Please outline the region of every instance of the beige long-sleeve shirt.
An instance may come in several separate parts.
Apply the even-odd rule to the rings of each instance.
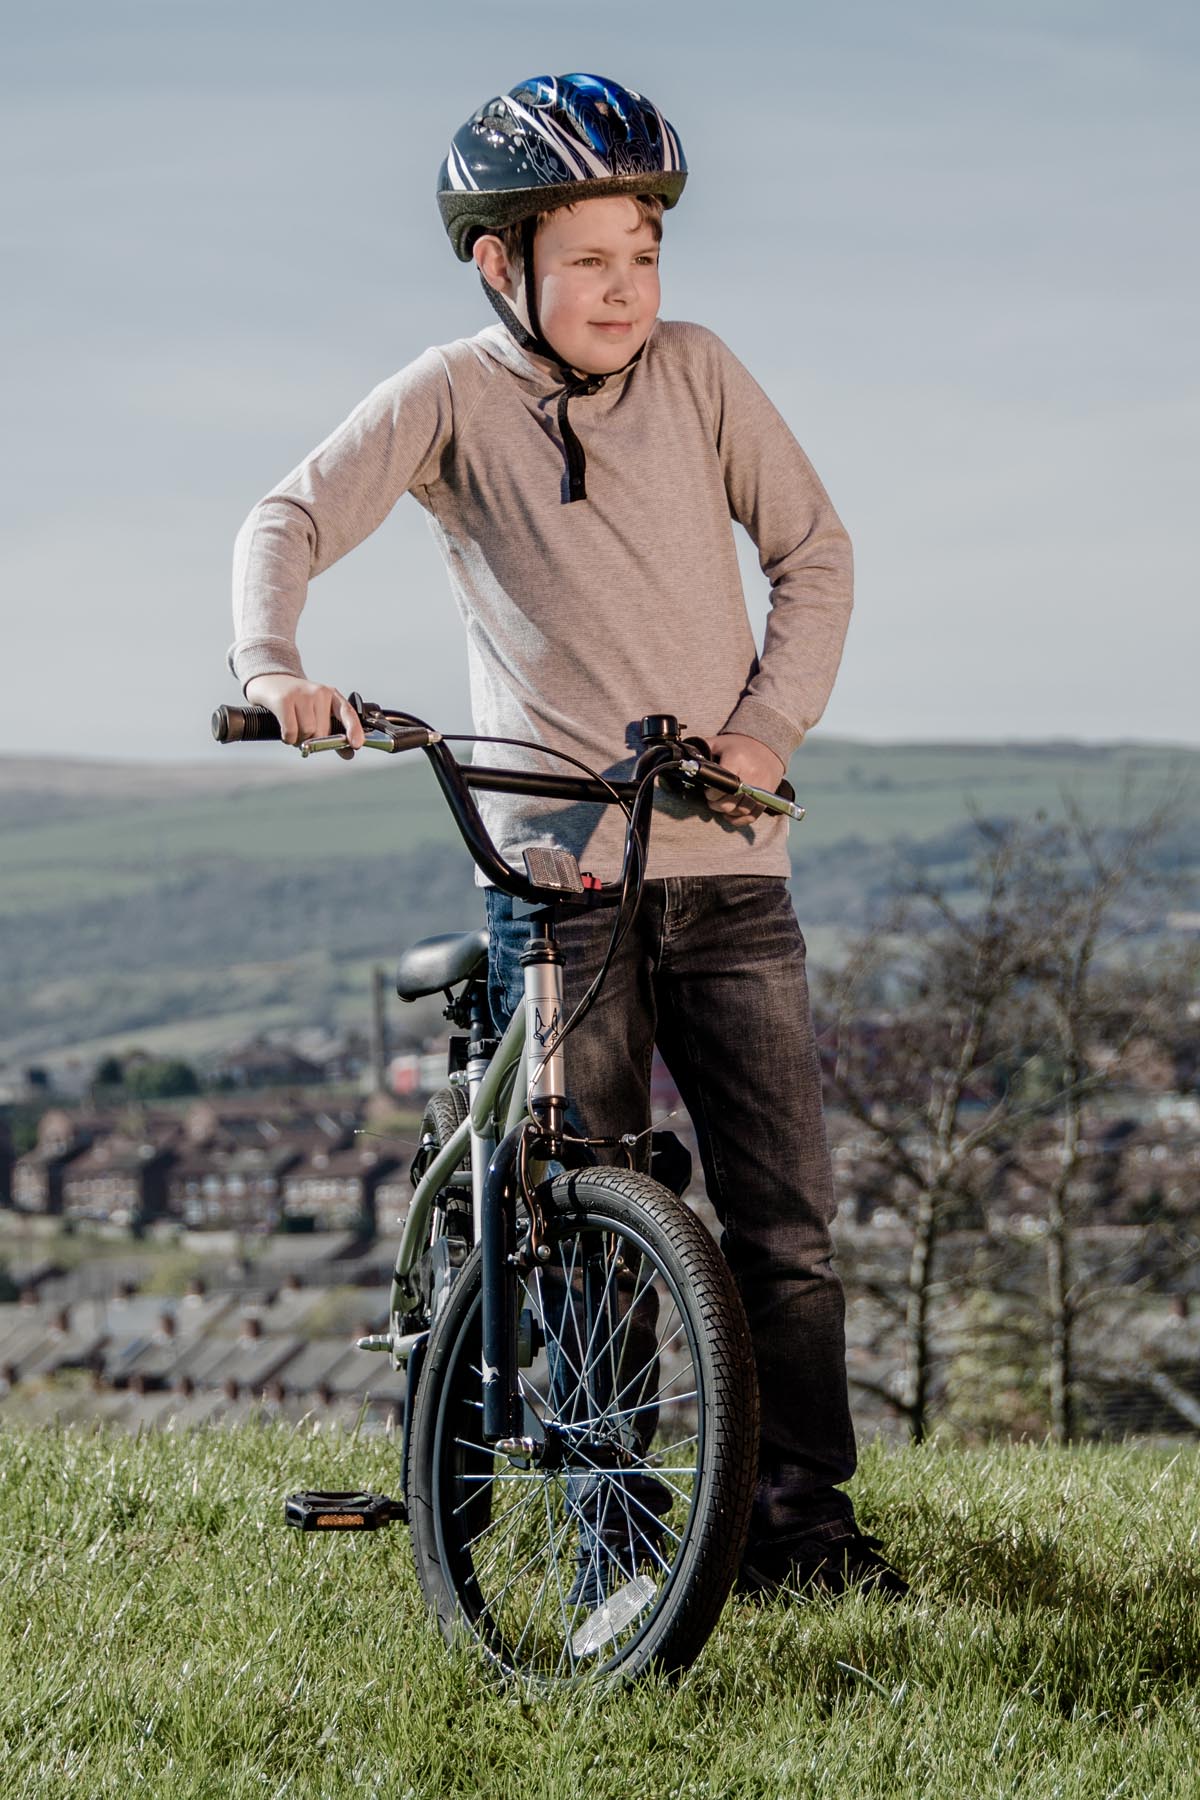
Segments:
[[[745,733],[787,758],[823,711],[837,671],[851,606],[851,553],[848,539],[806,455],[766,396],[719,338],[694,324],[658,321],[637,364],[570,405],[570,421],[587,455],[587,499],[566,504],[565,459],[555,411],[563,380],[553,363],[522,350],[501,324],[426,353],[375,389],[337,430],[254,509],[236,540],[232,668],[242,682],[267,672],[303,673],[294,637],[310,581],[371,533],[405,492],[426,508],[467,633],[475,731],[542,744],[546,752],[488,747],[480,758],[496,765],[573,772],[547,753],[560,748],[614,779],[631,773],[642,715],[674,712],[694,734]],[[787,872],[786,825],[778,818],[735,827],[695,802],[659,792],[649,868],[654,876]],[[624,822],[617,810],[486,794],[480,807],[504,855],[519,866],[526,845],[557,843],[575,851],[583,867],[609,880],[618,871]],[[771,588],[771,607],[761,658],[747,618],[731,520],[748,530]],[[385,703],[421,712],[420,672],[406,666],[398,641],[395,681],[371,675]]]

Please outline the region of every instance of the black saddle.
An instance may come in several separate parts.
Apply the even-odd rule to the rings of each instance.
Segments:
[[[397,966],[396,991],[401,1000],[409,1001],[445,990],[473,977],[482,976],[487,967],[488,934],[485,928],[464,934],[441,934],[422,940],[402,953]]]

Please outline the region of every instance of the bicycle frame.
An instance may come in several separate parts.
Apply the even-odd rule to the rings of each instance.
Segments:
[[[389,1348],[395,1366],[411,1360],[429,1333],[423,1328],[401,1337],[396,1330],[402,1305],[412,1290],[407,1278],[424,1252],[435,1198],[453,1180],[468,1142],[471,1154],[473,1237],[482,1252],[482,1291],[483,1439],[510,1453],[530,1452],[534,1445],[522,1435],[523,1411],[519,1380],[516,1306],[518,1263],[524,1253],[540,1259],[546,1252],[539,1233],[544,1229],[535,1195],[549,1162],[565,1154],[564,1125],[566,1089],[560,1040],[563,1032],[563,959],[555,944],[550,914],[544,912],[522,960],[525,993],[487,1065],[467,1061],[471,1095],[469,1113],[437,1153],[417,1184],[398,1255],[392,1290],[392,1323],[385,1340],[363,1345]],[[518,1247],[517,1204],[521,1196],[529,1210],[530,1232],[523,1251]]]
[[[564,904],[625,904],[630,853],[646,868],[655,782],[670,769],[679,780],[748,798],[760,809],[804,817],[787,782],[774,794],[743,784],[735,774],[712,762],[704,739],[685,739],[673,714],[649,714],[640,722],[643,747],[631,782],[610,783],[588,771],[584,779],[458,764],[443,735],[410,714],[388,711],[350,696],[365,728],[364,746],[391,753],[423,749],[475,864],[500,889],[541,910],[541,928],[522,957],[525,994],[490,1061],[468,1058],[469,1115],[437,1152],[417,1183],[400,1245],[392,1286],[389,1332],[359,1340],[359,1348],[390,1351],[394,1367],[410,1363],[410,1391],[429,1329],[400,1333],[400,1323],[414,1314],[412,1276],[429,1240],[431,1211],[437,1195],[447,1187],[470,1144],[473,1232],[482,1260],[483,1440],[510,1455],[528,1455],[535,1447],[522,1434],[523,1415],[517,1364],[517,1261],[549,1254],[536,1193],[549,1163],[564,1160],[566,1091],[562,1055],[562,959],[553,939],[553,909]],[[490,837],[472,797],[471,788],[621,803],[629,814],[627,861],[619,880],[605,885],[582,873],[568,852],[566,870],[554,865],[539,883],[528,851],[525,874],[508,864]],[[278,723],[265,708],[220,708],[214,716],[213,731],[219,742],[278,735]],[[345,735],[304,741],[302,755],[345,747]],[[518,1196],[524,1199],[530,1222],[529,1238],[517,1248]]]
[[[404,1293],[399,1283],[413,1272],[428,1241],[430,1216],[436,1195],[447,1185],[470,1145],[472,1164],[474,1239],[479,1242],[482,1228],[482,1177],[495,1143],[530,1116],[527,1108],[528,1064],[525,1004],[522,998],[475,1091],[466,1117],[420,1177],[409,1208],[396,1261],[392,1292],[393,1316]],[[405,1361],[413,1343],[425,1333],[417,1333],[392,1345],[393,1360],[398,1363]],[[511,1087],[505,1092],[510,1075]]]

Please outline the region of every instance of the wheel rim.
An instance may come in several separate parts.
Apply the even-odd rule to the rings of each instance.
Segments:
[[[463,1322],[438,1410],[433,1495],[439,1560],[463,1623],[501,1667],[548,1681],[572,1681],[646,1655],[668,1595],[687,1560],[705,1466],[700,1346],[676,1280],[637,1228],[595,1210],[585,1221],[558,1221],[548,1259],[523,1277],[521,1303],[545,1337],[545,1345],[521,1371],[526,1433],[538,1443],[541,1455],[525,1467],[486,1448],[481,1438],[480,1301],[475,1294]]]

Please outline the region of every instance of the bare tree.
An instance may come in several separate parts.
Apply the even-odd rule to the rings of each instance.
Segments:
[[[1011,833],[980,826],[981,852],[970,906],[956,906],[943,887],[921,879],[898,901],[884,927],[860,944],[841,982],[835,1086],[838,1097],[874,1140],[876,1157],[892,1187],[892,1203],[909,1222],[910,1250],[903,1299],[903,1381],[900,1396],[889,1396],[918,1442],[928,1431],[933,1373],[932,1312],[940,1237],[955,1212],[977,1213],[986,1167],[1010,1120],[1012,1088],[1004,1076],[1005,1053],[1012,1036],[1005,1022],[1026,979],[1030,948],[1025,931],[1016,928],[1019,912],[1011,884],[1018,853]],[[867,1012],[863,1000],[891,988],[892,1005]]]
[[[903,1294],[892,1301],[901,1313],[902,1385],[882,1395],[903,1415],[914,1440],[926,1436],[935,1395],[935,1308],[943,1291],[938,1258],[947,1226],[965,1216],[984,1222],[987,1196],[1018,1173],[1040,1190],[1044,1225],[1044,1316],[1052,1435],[1066,1440],[1076,1427],[1074,1357],[1077,1320],[1087,1292],[1072,1258],[1081,1202],[1086,1112],[1164,1002],[1163,971],[1122,954],[1146,925],[1151,855],[1164,834],[1166,815],[1161,807],[1130,828],[1106,831],[1069,806],[1063,823],[999,827],[978,823],[979,851],[971,879],[952,885],[915,876],[881,928],[858,945],[840,984],[835,1092],[873,1144],[868,1183],[877,1194],[884,1189],[909,1229],[909,1255]],[[1051,1166],[1029,1149],[1050,1132],[1058,1146]]]
[[[1040,945],[1029,966],[1030,1034],[1050,1049],[1057,1077],[1040,1110],[1053,1119],[1058,1148],[1053,1165],[1039,1177],[1028,1165],[1024,1171],[1041,1187],[1045,1226],[1045,1313],[1050,1432],[1055,1441],[1068,1442],[1077,1431],[1076,1335],[1082,1312],[1112,1292],[1075,1266],[1075,1237],[1087,1209],[1084,1173],[1087,1119],[1099,1096],[1121,1079],[1132,1049],[1177,1032],[1180,1012],[1194,986],[1194,959],[1152,950],[1148,930],[1162,913],[1163,877],[1154,860],[1171,822],[1171,809],[1162,805],[1119,831],[1101,827],[1072,805],[1063,824],[1028,836],[1020,847],[1015,883],[1027,897],[1031,941]]]

